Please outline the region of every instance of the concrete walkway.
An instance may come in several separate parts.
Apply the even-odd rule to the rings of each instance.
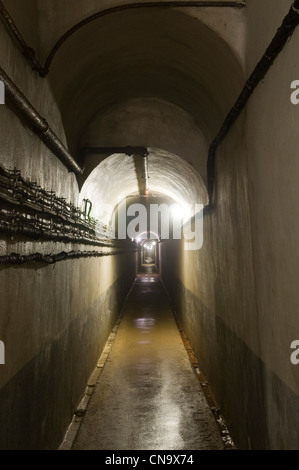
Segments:
[[[215,420],[203,394],[198,379],[193,371],[176,324],[166,295],[158,275],[139,275],[126,304],[125,312],[117,333],[110,353],[90,401],[73,446],[77,450],[182,450],[223,449],[223,445]]]

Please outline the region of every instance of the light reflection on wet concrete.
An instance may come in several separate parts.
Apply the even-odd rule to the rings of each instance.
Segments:
[[[73,449],[90,450],[175,450],[224,449],[217,426],[201,389],[199,382],[192,369],[171,311],[167,297],[158,276],[139,276],[126,305],[125,313],[116,336],[113,346],[90,402],[74,444]]]

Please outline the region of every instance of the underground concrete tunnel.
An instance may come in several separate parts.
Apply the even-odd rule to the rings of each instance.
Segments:
[[[299,0],[264,0],[177,1],[71,0],[0,0],[0,293],[0,449],[57,449],[63,447],[97,449],[100,441],[104,449],[224,449],[233,444],[240,449],[291,450],[299,448],[298,295],[298,225],[296,214],[298,196],[298,95],[299,65],[295,58],[298,44]],[[110,434],[97,427],[87,439],[92,414],[98,422],[112,423]],[[71,447],[66,433],[73,422],[79,428]],[[139,425],[127,424],[130,413]],[[108,412],[110,407],[119,415],[117,420]],[[119,395],[116,388],[119,375],[122,380]],[[225,429],[218,426],[222,416]]]

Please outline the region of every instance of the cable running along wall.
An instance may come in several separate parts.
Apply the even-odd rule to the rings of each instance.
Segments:
[[[133,250],[125,240],[117,240],[112,238],[112,234],[108,227],[89,217],[87,213],[82,211],[63,199],[56,196],[54,192],[45,190],[36,183],[25,180],[18,170],[6,170],[0,167],[0,199],[1,203],[0,214],[0,234],[12,237],[25,237],[30,240],[45,242],[58,242],[85,245],[92,245],[103,250],[84,251],[76,250],[68,252],[64,251],[57,254],[46,254],[36,253],[29,255],[13,254],[0,257],[0,263],[7,263],[18,264],[30,261],[34,261],[46,263],[52,263],[66,259],[96,256],[105,256]]]

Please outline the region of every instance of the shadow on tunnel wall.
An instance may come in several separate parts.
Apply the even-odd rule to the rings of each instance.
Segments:
[[[219,406],[224,415],[229,430],[236,444],[240,449],[287,450],[298,449],[299,435],[299,398],[283,379],[274,371],[269,356],[264,359],[266,350],[276,354],[283,353],[273,341],[272,325],[278,327],[270,307],[264,313],[262,328],[261,319],[262,315],[257,306],[257,283],[252,244],[252,232],[246,164],[246,153],[242,136],[242,121],[235,126],[234,131],[222,146],[217,168],[217,203],[212,211],[204,217],[204,236],[202,249],[195,251],[185,251],[182,241],[169,241],[164,243],[161,257],[162,277],[172,302],[173,307],[199,361],[200,366],[208,378]],[[286,351],[285,369],[292,367]]]
[[[299,400],[295,393],[274,373],[267,366],[229,326],[199,297],[201,289],[199,287],[197,295],[186,287],[182,281],[182,266],[180,257],[178,253],[183,251],[180,246],[180,241],[164,243],[162,254],[162,273],[163,281],[170,297],[173,309],[189,340],[199,361],[200,367],[208,378],[217,401],[225,417],[230,433],[239,449],[264,450],[282,449],[289,450],[298,448],[298,441],[299,437],[298,428],[290,427],[289,423],[293,422],[299,411]]]
[[[0,421],[1,425],[0,448],[12,450],[53,450],[57,449],[72,418],[74,411],[84,392],[87,381],[100,355],[108,337],[120,313],[126,296],[135,278],[135,255],[131,253],[96,259],[70,261],[58,263],[55,268],[47,266],[38,270],[39,282],[51,288],[61,289],[59,299],[51,303],[51,294],[43,293],[44,302],[37,297],[37,312],[34,302],[27,299],[22,303],[20,315],[29,315],[27,308],[31,308],[30,316],[33,326],[24,333],[29,343],[34,343],[41,321],[48,324],[48,338],[41,345],[38,352],[0,389]],[[11,271],[7,277],[8,282],[18,274],[22,286],[19,291],[20,296],[30,288],[35,277],[31,267],[31,274],[28,278],[28,268],[17,268],[17,274],[14,268],[7,268]],[[84,282],[87,274],[92,272],[94,276],[89,278],[88,283]],[[63,286],[65,281],[69,283],[68,287]],[[56,330],[53,334],[53,323]],[[72,279],[68,276],[72,271]]]

